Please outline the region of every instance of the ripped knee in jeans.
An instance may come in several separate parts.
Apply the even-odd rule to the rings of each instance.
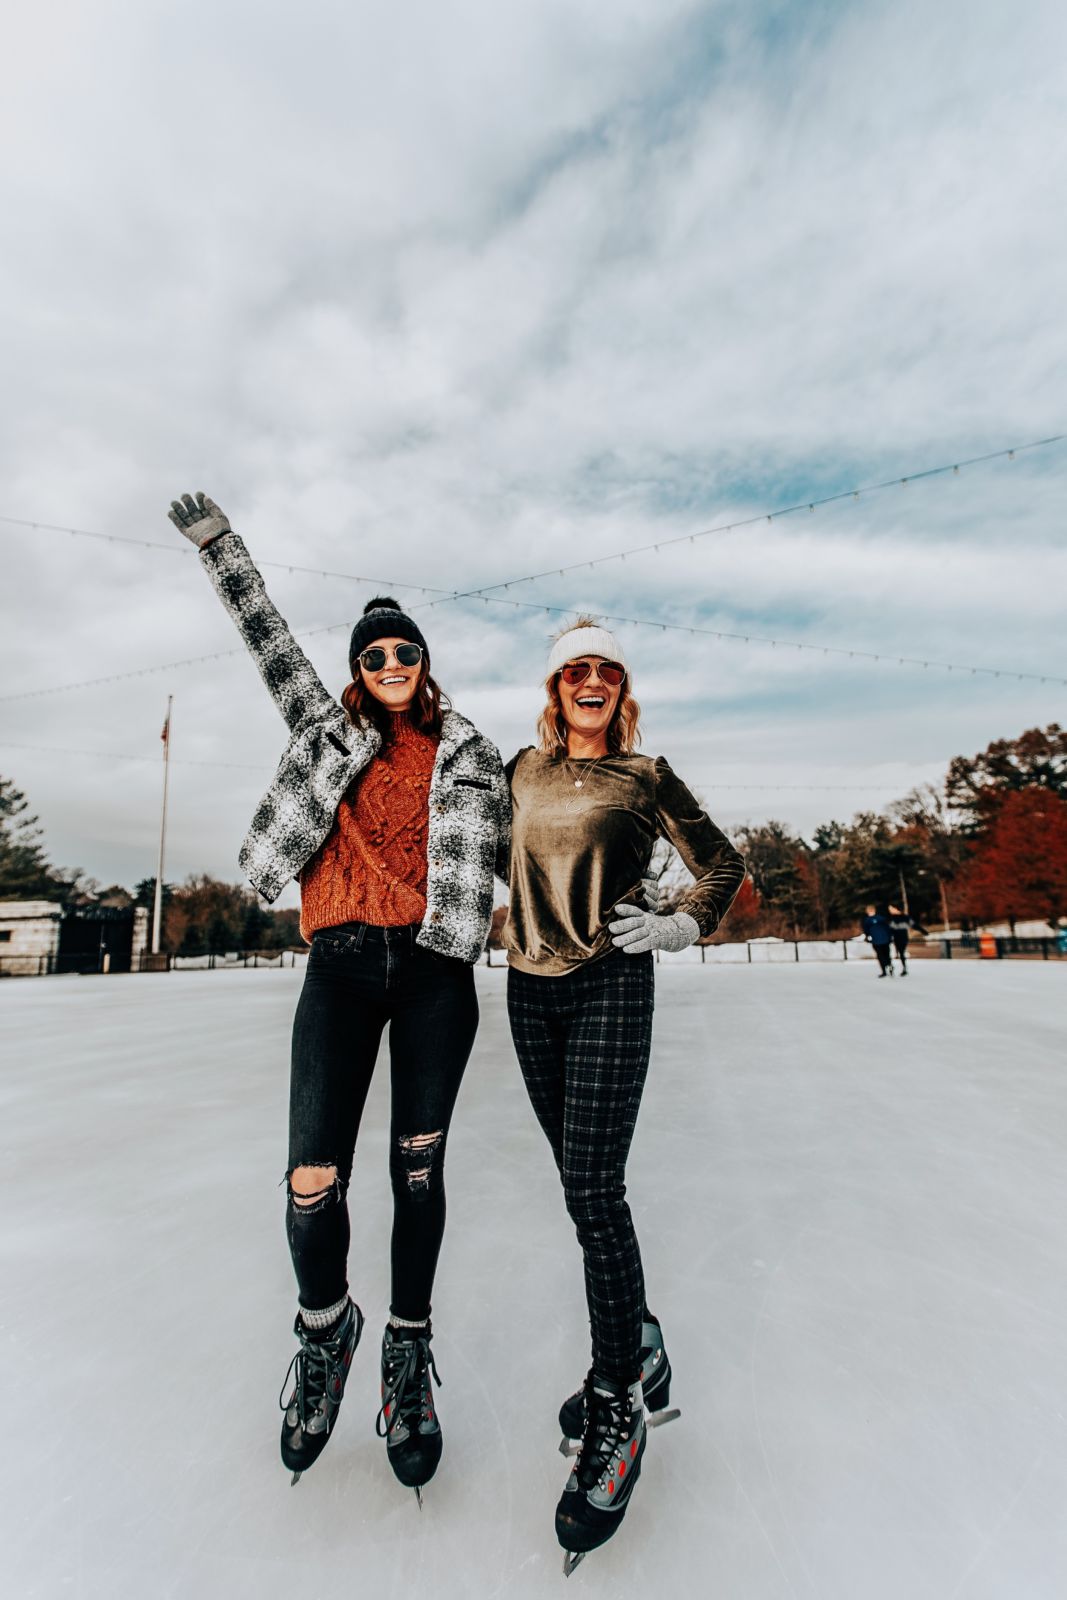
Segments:
[[[311,1211],[320,1209],[342,1197],[342,1187],[335,1164],[303,1164],[293,1168],[286,1174],[289,1199],[294,1208],[300,1211]]]
[[[444,1140],[443,1129],[430,1133],[400,1136],[396,1140],[396,1151],[402,1166],[409,1193],[414,1196],[428,1193],[436,1161]]]

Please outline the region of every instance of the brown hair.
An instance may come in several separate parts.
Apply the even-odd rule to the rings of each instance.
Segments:
[[[633,753],[641,738],[639,729],[640,707],[631,691],[630,673],[628,669],[616,708],[606,733],[608,752],[613,755]],[[566,725],[558,688],[560,672],[556,671],[545,680],[547,702],[537,720],[538,750],[545,755],[556,756],[566,752]],[[556,634],[558,639],[575,628],[602,626],[595,618],[583,616]]]
[[[444,710],[451,709],[451,704],[429,672],[428,656],[424,654],[415,694],[405,712],[413,727],[434,737],[441,737]],[[358,726],[370,726],[378,730],[385,745],[393,738],[393,712],[368,689],[362,676],[359,672],[342,693],[341,702],[353,723]]]

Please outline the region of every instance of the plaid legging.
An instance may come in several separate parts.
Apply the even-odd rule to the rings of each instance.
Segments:
[[[513,1040],[532,1106],[550,1145],[562,1181],[566,1205],[582,1247],[591,1330],[593,1368],[597,1373],[631,1384],[639,1374],[642,1318],[645,1304],[641,1255],[625,1193],[625,1168],[649,1063],[654,1002],[653,955],[629,956],[615,951],[560,977],[534,976],[510,967],[508,975],[508,1009]]]

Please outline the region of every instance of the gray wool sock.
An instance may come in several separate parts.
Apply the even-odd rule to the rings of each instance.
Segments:
[[[310,1310],[299,1306],[300,1321],[309,1332],[322,1332],[328,1330],[341,1319],[350,1301],[347,1293],[332,1306],[319,1310]]]

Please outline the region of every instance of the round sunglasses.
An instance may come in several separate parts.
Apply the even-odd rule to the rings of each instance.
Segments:
[[[396,645],[394,653],[398,665],[406,667],[416,667],[423,659],[423,647],[416,643],[406,642]],[[360,652],[358,659],[365,670],[372,673],[379,671],[385,666],[389,652],[379,646],[372,646]]]
[[[565,664],[559,673],[564,681],[573,686],[583,682],[589,677],[594,664],[586,659]],[[597,666],[599,678],[608,686],[616,686],[622,683],[626,675],[626,668],[619,662],[598,659]]]

